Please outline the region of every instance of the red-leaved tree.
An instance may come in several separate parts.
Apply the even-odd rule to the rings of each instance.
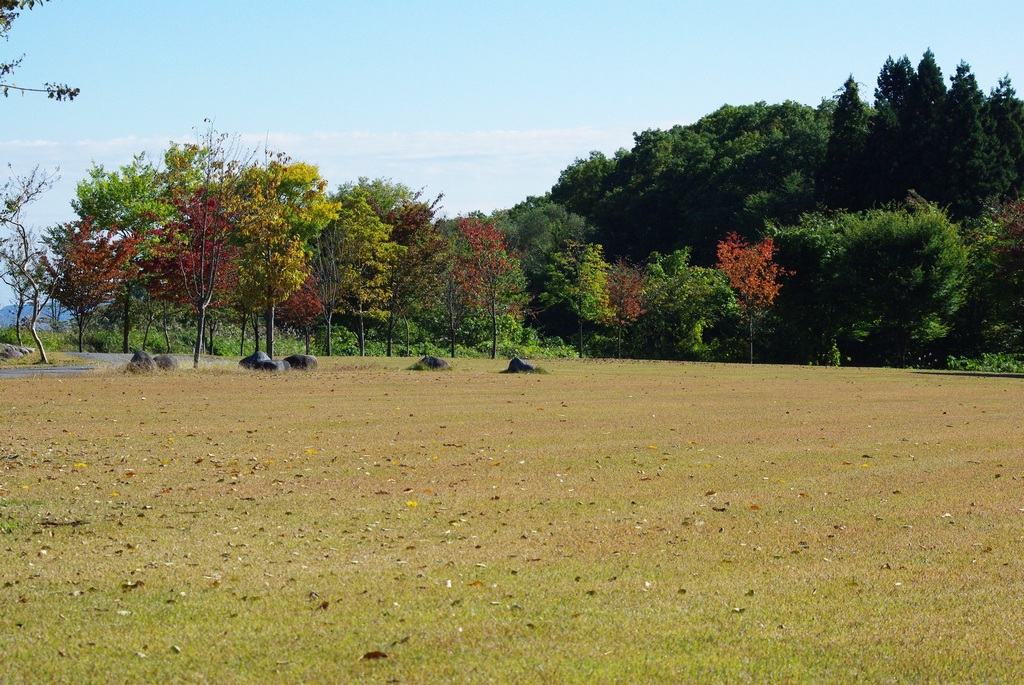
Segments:
[[[176,197],[172,200],[177,212],[176,220],[169,222],[161,232],[180,272],[182,289],[186,300],[195,310],[197,318],[197,331],[193,357],[194,366],[198,367],[201,353],[205,346],[205,332],[208,309],[218,294],[227,291],[234,280],[235,257],[238,251],[231,241],[236,223],[233,213],[225,207],[222,199],[201,189],[190,194]]]
[[[464,286],[472,304],[484,310],[490,319],[492,336],[491,359],[495,358],[497,350],[498,318],[505,315],[517,316],[526,304],[525,281],[519,258],[508,250],[505,235],[492,224],[472,218],[459,218],[457,223],[458,229],[468,249],[464,257]]]
[[[304,337],[306,355],[311,354],[311,334],[324,310],[316,284],[315,276],[310,274],[306,279],[300,289],[292,293],[282,304],[277,307],[277,318],[283,323],[302,333]]]
[[[718,268],[725,273],[736,294],[737,301],[748,322],[750,363],[753,363],[754,334],[759,320],[772,305],[781,287],[780,279],[790,273],[772,260],[776,251],[772,238],[767,238],[759,243],[752,244],[735,232],[731,232],[717,246]]]
[[[93,316],[101,306],[113,302],[125,283],[134,277],[135,271],[133,260],[138,251],[139,239],[133,235],[118,236],[117,231],[98,229],[88,220],[63,224],[49,231],[47,242],[54,256],[49,263],[55,286],[54,296],[73,316],[76,322],[79,353],[83,351],[84,330]]]
[[[645,313],[645,291],[647,283],[646,275],[642,269],[620,257],[609,269],[605,286],[611,311],[609,322],[617,327],[617,357],[621,358],[622,334],[624,326],[634,323]]]

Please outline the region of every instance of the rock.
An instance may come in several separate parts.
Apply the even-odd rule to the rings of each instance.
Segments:
[[[447,361],[430,355],[426,355],[418,363],[424,367],[430,369],[438,370],[443,369],[448,369],[452,366]]]
[[[291,367],[288,361],[282,360],[273,360],[268,358],[264,360],[256,362],[256,364],[253,368],[257,370],[276,372],[281,372],[289,370]]]
[[[511,359],[507,371],[509,373],[530,373],[535,371],[535,367],[531,364],[517,357]]]
[[[239,365],[247,369],[258,369],[260,364],[264,362],[272,361],[268,355],[261,351],[256,351],[256,352],[240,360]]]
[[[127,371],[134,373],[152,373],[157,368],[153,357],[143,350],[135,350],[133,355],[127,366]]]
[[[153,356],[153,360],[157,368],[161,370],[168,371],[177,370],[179,367],[179,363],[177,358],[168,354],[161,354]]]
[[[18,359],[24,356],[28,352],[23,352],[21,348],[16,347],[12,345],[5,345],[0,351],[0,359],[7,359],[9,360]]]
[[[318,364],[317,358],[315,356],[302,354],[296,354],[285,358],[283,361],[289,363],[292,369],[301,370],[313,370],[317,368]]]

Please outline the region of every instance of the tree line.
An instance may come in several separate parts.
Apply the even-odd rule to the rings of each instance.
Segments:
[[[852,75],[835,95],[814,107],[793,103],[725,106],[693,124],[637,133],[632,148],[608,157],[598,151],[569,165],[549,192],[503,210],[454,218],[443,217],[440,197],[429,199],[392,179],[360,179],[329,192],[316,167],[282,155],[242,150],[236,140],[209,130],[195,144],[173,145],[157,163],[142,156],[114,172],[97,165],[78,186],[74,221],[48,229],[35,249],[29,240],[7,240],[0,261],[21,302],[52,296],[73,315],[80,347],[90,321],[120,324],[123,350],[131,338],[159,328],[169,348],[171,324],[191,318],[193,355],[214,351],[217,332],[233,327],[242,353],[249,328],[256,347],[261,323],[267,352],[273,353],[275,331],[283,325],[321,352],[390,353],[429,349],[486,354],[561,354],[833,364],[944,365],[949,357],[1016,351],[1021,345],[1021,188],[1024,183],[1024,108],[1007,76],[985,95],[965,62],[946,83],[930,50],[915,68],[906,57],[886,60],[878,77],[873,104],[865,102]],[[36,196],[44,176],[7,183],[5,224],[17,228],[21,199]]]

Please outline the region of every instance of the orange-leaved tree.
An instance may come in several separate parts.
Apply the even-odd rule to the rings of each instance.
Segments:
[[[135,267],[132,262],[138,251],[139,239],[133,235],[119,237],[116,231],[97,228],[89,219],[65,224],[49,229],[46,241],[54,255],[49,263],[55,286],[54,296],[74,317],[77,329],[78,351],[83,352],[84,330],[93,316],[102,306],[113,303],[125,283],[133,278]]]
[[[486,312],[491,324],[491,359],[497,357],[498,319],[503,316],[519,317],[529,299],[526,294],[525,279],[519,257],[509,250],[505,235],[493,224],[473,218],[460,217],[457,221],[458,230],[468,249],[464,257],[464,287],[471,303]]]
[[[620,257],[608,270],[606,289],[611,313],[608,319],[609,323],[617,327],[617,357],[621,359],[622,331],[624,326],[634,323],[645,313],[647,278],[643,269]]]
[[[717,268],[724,272],[736,294],[737,301],[747,321],[749,336],[749,360],[753,363],[754,335],[758,322],[772,305],[781,288],[780,278],[791,274],[773,261],[776,249],[771,238],[752,244],[735,232],[731,232],[717,246]]]

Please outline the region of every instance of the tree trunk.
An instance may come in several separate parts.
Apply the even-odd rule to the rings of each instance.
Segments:
[[[406,334],[405,339],[405,352],[404,356],[409,358],[411,351],[411,338],[410,325],[408,317],[405,317],[404,321],[405,325],[405,330]]]
[[[578,317],[578,336],[579,356],[581,359],[584,358],[584,347],[583,324],[583,317]]]
[[[171,349],[167,319],[168,319],[168,311],[169,307],[167,303],[165,302],[162,309],[161,323],[162,331],[164,335],[167,353],[170,353]]]
[[[216,321],[211,317],[208,324],[209,333],[207,337],[206,344],[207,353],[210,355],[214,354],[215,333],[218,327]]]
[[[456,328],[454,320],[449,325],[449,333],[451,334],[452,342],[452,358],[455,359],[455,330]]]
[[[365,356],[365,341],[364,316],[361,307],[358,313],[358,333],[359,355],[361,357]]]
[[[246,334],[247,323],[248,313],[243,310],[242,312],[240,326],[240,341],[239,356],[245,357],[244,348],[244,342]]]
[[[386,328],[386,335],[387,339],[386,346],[386,357],[392,357],[393,334],[395,323],[395,318],[393,314],[389,312]]]
[[[752,314],[749,318],[749,362],[752,366],[754,362],[754,318]]]
[[[333,348],[332,341],[332,312],[325,312],[326,332],[326,356],[331,357]]]
[[[260,339],[258,325],[258,316],[255,312],[251,312],[251,321],[253,325],[254,335],[254,344],[255,348],[254,352],[260,352]]]
[[[197,309],[197,331],[193,355],[193,360],[194,368],[198,368],[203,348],[204,337],[206,321],[205,322],[206,309],[206,305],[202,304]]]
[[[130,323],[131,288],[127,283],[124,287],[124,298],[122,315],[123,317],[123,339],[122,352],[126,354],[130,352],[129,345]]]
[[[40,338],[36,329],[36,318],[34,314],[30,320],[29,329],[40,355],[41,363],[46,364],[50,363],[43,344],[41,338]]]
[[[17,341],[19,346],[23,346],[22,327],[22,323],[25,304],[24,300],[19,299],[17,308],[15,324]]]
[[[266,347],[267,354],[272,358],[274,357],[274,329],[275,307],[272,305],[267,307],[265,311]]]
[[[620,322],[617,327],[617,358],[620,359],[622,358],[621,352],[622,338],[622,325]]]
[[[78,336],[78,352],[80,353],[84,352],[83,346],[84,330],[84,322],[80,317],[77,322]]]
[[[491,359],[496,359],[497,343],[497,318],[496,311],[492,309],[491,312],[492,336]]]
[[[311,355],[311,334],[310,329],[308,326],[304,328],[305,350],[306,355]]]

